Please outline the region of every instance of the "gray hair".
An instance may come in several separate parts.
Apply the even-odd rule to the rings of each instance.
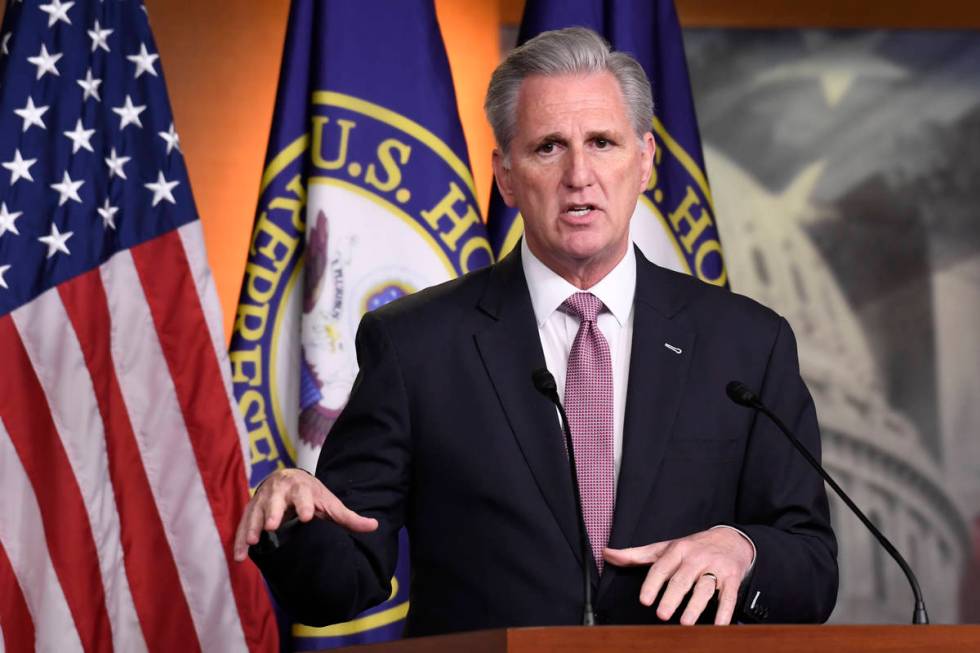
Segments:
[[[617,79],[635,132],[640,139],[650,129],[653,116],[653,102],[650,84],[641,65],[628,53],[611,51],[610,45],[594,31],[580,26],[544,32],[511,51],[505,59],[493,72],[483,107],[498,144],[506,157],[516,129],[517,103],[520,86],[525,78],[532,75],[555,75],[609,72]]]

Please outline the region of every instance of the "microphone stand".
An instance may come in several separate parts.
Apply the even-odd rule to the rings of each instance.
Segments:
[[[789,440],[793,445],[860,520],[901,568],[913,590],[915,601],[913,624],[928,624],[929,620],[920,588],[916,577],[902,555],[851,499],[845,492],[780,419],[764,405],[755,393],[741,382],[733,381],[726,386],[726,393],[731,400],[740,405],[755,409],[768,417]]]
[[[595,618],[592,603],[591,568],[592,554],[584,519],[571,434],[569,423],[563,406],[558,396],[556,383],[552,374],[546,368],[539,368],[532,373],[532,380],[536,389],[551,401],[558,409],[562,424],[572,485],[579,525],[580,541],[580,546],[582,557],[582,569],[584,589],[584,600],[582,624],[586,626],[595,626]]]

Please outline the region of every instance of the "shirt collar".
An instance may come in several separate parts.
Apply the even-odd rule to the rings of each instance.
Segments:
[[[521,257],[523,269],[530,293],[532,305],[538,326],[542,326],[569,296],[577,292],[590,292],[600,299],[621,326],[625,325],[632,311],[636,285],[636,259],[633,247],[629,246],[625,255],[617,265],[602,279],[592,287],[584,291],[576,287],[549,268],[532,253],[526,243],[526,239],[521,238]]]

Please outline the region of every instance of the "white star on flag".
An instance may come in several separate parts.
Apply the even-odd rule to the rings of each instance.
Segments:
[[[166,153],[169,154],[174,147],[180,152],[179,141],[179,136],[175,131],[174,123],[172,121],[170,124],[169,130],[165,132],[158,132],[158,134],[167,144]]]
[[[9,265],[0,265],[0,287],[5,288],[3,289],[8,289],[8,286],[4,277],[5,273],[12,267]]]
[[[12,35],[12,32],[8,32],[2,36],[2,45],[0,45],[0,50],[1,48],[4,55],[9,55],[9,51],[8,47],[9,41]]]
[[[124,164],[131,160],[131,157],[118,157],[115,148],[111,148],[110,156],[104,160],[109,168],[109,177],[118,176],[122,179],[127,179],[123,168]]]
[[[139,114],[146,109],[146,105],[133,106],[131,96],[127,95],[123,106],[113,108],[112,110],[119,115],[121,119],[120,130],[124,129],[128,124],[134,124],[141,128],[143,126],[139,118]]]
[[[46,130],[46,126],[41,117],[49,108],[49,106],[36,107],[32,99],[29,95],[26,106],[21,109],[15,109],[15,113],[23,118],[23,131],[26,132],[31,125],[36,125]]]
[[[68,231],[63,233],[59,231],[56,224],[52,222],[50,235],[39,237],[38,240],[48,246],[47,258],[50,258],[58,251],[71,255],[67,247],[66,243],[69,238],[73,236],[73,232]]]
[[[159,171],[157,182],[145,183],[144,186],[155,193],[151,205],[155,207],[161,200],[165,199],[172,204],[177,204],[172,193],[172,189],[178,185],[179,181],[167,181],[164,177],[162,171]]]
[[[57,76],[61,76],[56,67],[57,62],[63,55],[60,53],[48,53],[46,46],[42,43],[40,53],[36,56],[27,58],[28,61],[37,67],[37,74],[36,79],[41,79],[46,73],[50,72]]]
[[[135,78],[139,78],[144,72],[148,72],[154,76],[158,76],[153,66],[154,62],[159,58],[159,54],[149,54],[144,43],[141,43],[140,50],[138,54],[126,56],[128,60],[136,64]]]
[[[38,159],[23,159],[18,147],[15,151],[14,157],[11,161],[3,162],[2,166],[11,171],[11,176],[10,185],[12,186],[20,179],[26,179],[29,181],[35,181],[30,173],[30,168]]]
[[[0,238],[8,231],[19,236],[19,232],[14,222],[23,214],[19,211],[15,212],[8,211],[5,201],[4,203],[0,203]]]
[[[119,208],[111,206],[108,196],[106,198],[103,206],[97,209],[97,211],[103,220],[103,226],[115,230],[116,228],[114,221],[114,216],[119,210]]]
[[[90,97],[94,97],[97,101],[101,101],[98,90],[99,85],[103,82],[101,79],[92,77],[92,72],[91,68],[88,68],[85,79],[78,79],[77,83],[84,89],[83,102]]]
[[[84,184],[84,181],[73,181],[66,170],[64,173],[62,182],[51,184],[51,188],[59,192],[60,196],[59,201],[59,206],[61,206],[69,199],[79,203],[82,202],[78,192],[79,188]]]
[[[71,22],[67,15],[68,10],[76,3],[74,1],[63,3],[59,0],[53,0],[50,4],[40,5],[41,11],[49,14],[48,28],[52,27],[57,21],[62,21],[71,26]]]
[[[75,130],[63,132],[65,136],[69,138],[72,142],[72,154],[76,153],[79,149],[84,148],[93,153],[94,151],[90,143],[91,136],[95,133],[96,129],[84,129],[80,117],[76,122]]]
[[[91,52],[95,52],[96,49],[101,48],[106,52],[111,52],[106,39],[115,30],[109,29],[102,29],[98,20],[96,19],[92,29],[87,31],[88,35],[92,40]]]

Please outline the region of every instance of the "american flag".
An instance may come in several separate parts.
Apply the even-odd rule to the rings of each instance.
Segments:
[[[145,8],[134,1],[16,0],[8,4],[0,37],[0,602],[0,650],[119,651],[268,650],[277,648],[275,623],[264,584],[253,565],[232,562],[231,539],[248,495],[244,431],[232,398],[218,302],[206,261],[202,236]]]

